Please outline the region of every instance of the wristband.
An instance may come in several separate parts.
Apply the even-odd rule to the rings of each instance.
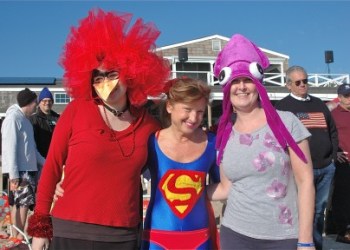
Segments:
[[[313,243],[306,243],[298,242],[297,245],[297,247],[313,247],[316,245],[312,242]]]

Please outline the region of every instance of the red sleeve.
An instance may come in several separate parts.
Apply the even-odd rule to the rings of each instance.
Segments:
[[[30,218],[28,226],[28,234],[37,237],[52,238],[52,228],[50,216],[50,211],[52,204],[54,192],[57,184],[61,179],[64,165],[66,160],[71,135],[73,118],[78,105],[76,101],[69,103],[59,119],[54,131],[47,158],[39,181],[36,199],[36,204],[33,217]]]

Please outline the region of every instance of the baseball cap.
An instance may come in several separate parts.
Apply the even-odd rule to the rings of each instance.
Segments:
[[[350,84],[346,83],[343,84],[338,87],[337,93],[341,95],[345,95],[350,94]]]

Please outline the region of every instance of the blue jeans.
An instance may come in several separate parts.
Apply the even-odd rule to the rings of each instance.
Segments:
[[[334,163],[332,163],[325,168],[317,169],[313,169],[314,177],[315,193],[315,213],[313,227],[313,236],[315,244],[317,250],[322,250],[322,246],[323,240],[322,236],[324,229],[324,215],[327,204],[331,185],[335,171],[335,167]]]

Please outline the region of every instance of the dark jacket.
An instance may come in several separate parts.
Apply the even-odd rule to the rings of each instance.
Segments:
[[[38,108],[37,112],[30,117],[30,120],[33,126],[34,132],[34,136],[38,151],[39,151],[42,156],[46,158],[49,148],[53,132],[60,114],[58,114],[51,110],[51,114],[47,115],[40,110],[40,108]]]
[[[321,99],[310,95],[310,101],[300,101],[294,98],[290,95],[289,95],[276,103],[276,107],[278,110],[289,111],[295,114],[309,131],[312,135],[309,141],[311,156],[314,168],[322,168],[326,167],[337,158],[338,142],[338,135],[335,123],[327,106]]]

